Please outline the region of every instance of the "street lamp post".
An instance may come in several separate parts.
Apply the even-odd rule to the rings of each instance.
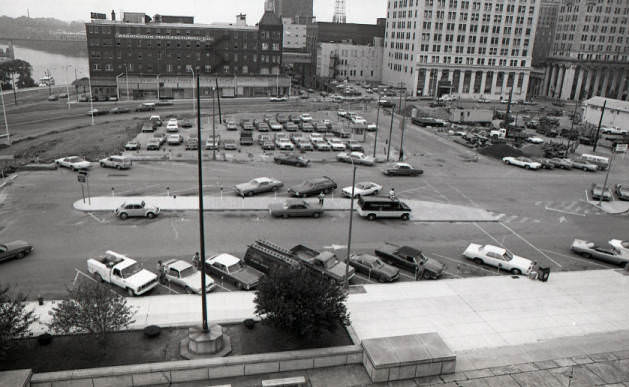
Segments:
[[[354,201],[355,192],[356,176],[356,170],[357,168],[352,158],[350,156],[350,160],[352,164],[353,171],[352,184],[352,188],[350,200],[349,228],[348,235],[348,239],[347,252],[345,266],[345,275],[344,284],[346,291],[349,287],[349,268],[351,248],[352,228],[353,221]]]
[[[214,95],[215,91],[213,87],[212,90],[212,131],[213,143],[212,152],[213,150],[212,157],[214,162],[216,159],[216,150],[218,147],[218,143],[216,139],[215,128],[215,97]]]
[[[198,144],[197,148],[198,166],[198,187],[199,195],[198,199],[199,203],[199,222],[200,244],[201,281],[202,309],[202,328],[204,332],[208,332],[206,291],[205,249],[204,228],[204,213],[203,190],[202,156],[201,127],[200,98],[200,77],[197,75],[197,126]]]
[[[405,114],[404,110],[406,107],[406,92],[405,90],[404,101],[404,108],[400,110],[402,115],[401,128],[400,151],[399,154],[399,161],[403,161],[404,154],[403,147],[404,140],[405,124]]]
[[[379,100],[380,102],[380,95],[378,95],[377,110],[376,127],[376,131],[374,139],[373,154],[374,159],[376,156],[376,149],[378,136],[379,128],[379,121],[380,105]]]
[[[395,104],[394,104],[391,109],[391,116],[390,129],[388,142],[387,157],[387,161],[388,163],[390,157],[390,153],[392,134],[393,124],[394,118]]]

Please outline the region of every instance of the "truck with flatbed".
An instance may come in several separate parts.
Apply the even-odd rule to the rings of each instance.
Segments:
[[[138,296],[148,292],[158,285],[158,276],[149,270],[143,269],[140,263],[124,255],[108,250],[104,255],[94,258],[87,259],[88,272],[100,281],[110,283],[123,289],[127,292],[129,296]]]
[[[247,264],[265,273],[267,273],[276,268],[286,267],[297,268],[304,267],[312,272],[340,283],[344,283],[346,270],[345,263],[339,261],[336,257],[334,253],[327,251],[320,252],[309,248],[303,245],[298,245],[289,250],[268,241],[262,240],[258,240],[249,246],[245,254],[244,259]],[[347,272],[349,280],[353,277],[355,272],[353,267],[349,267]]]

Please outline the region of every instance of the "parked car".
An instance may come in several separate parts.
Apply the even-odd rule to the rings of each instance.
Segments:
[[[362,144],[357,141],[350,140],[346,142],[346,149],[347,149],[352,152],[364,152],[364,149]]]
[[[140,143],[137,141],[133,140],[128,142],[127,142],[124,147],[124,149],[129,151],[138,150],[140,149]]]
[[[223,149],[226,150],[237,150],[237,145],[236,140],[232,139],[227,139],[223,140]]]
[[[135,108],[136,113],[137,112],[141,112],[154,111],[155,109],[155,103],[143,103]]]
[[[526,276],[533,268],[533,262],[530,260],[513,254],[504,248],[491,245],[483,245],[470,243],[463,253],[464,257],[478,264],[487,264],[510,272],[515,275],[525,274]]]
[[[0,243],[0,262],[5,261],[16,258],[20,259],[31,253],[33,249],[33,246],[27,242],[22,240],[17,240],[10,242]]]
[[[347,163],[353,162],[354,164],[361,165],[372,166],[375,164],[375,160],[372,156],[368,156],[361,152],[342,152],[338,153],[336,157],[338,161],[345,162],[349,162]]]
[[[110,283],[119,287],[126,291],[129,296],[138,296],[146,293],[158,285],[158,277],[155,273],[143,268],[141,264],[135,260],[118,253],[108,250],[104,255],[87,260],[88,271],[97,281]]]
[[[198,138],[196,137],[189,137],[185,142],[185,149],[188,150],[197,150],[198,148]]]
[[[99,163],[101,167],[106,168],[104,167],[119,169],[117,170],[124,169],[130,169],[133,164],[130,158],[123,156],[113,155],[100,160]]]
[[[89,110],[86,114],[86,115],[91,116],[96,116],[105,115],[109,113],[109,111],[105,110],[97,109],[96,108]]]
[[[592,258],[619,265],[626,265],[629,261],[629,254],[622,250],[618,249],[616,245],[611,245],[606,249],[599,246],[596,243],[579,239],[575,239],[570,247],[572,251],[586,258]]]
[[[189,128],[193,127],[193,124],[191,120],[187,119],[186,119],[182,121],[181,127],[184,128]]]
[[[312,144],[316,151],[330,151],[331,149],[331,145],[330,147],[329,143],[322,139],[318,139],[320,140],[313,140]]]
[[[158,115],[151,115],[149,119],[150,122],[152,123],[153,127],[160,127],[162,126],[162,122],[160,116]]]
[[[417,278],[430,279],[436,279],[440,277],[446,269],[446,265],[435,259],[425,256],[420,249],[410,246],[399,246],[387,243],[379,247],[374,250],[375,254],[385,262],[413,272]]]
[[[312,122],[313,119],[311,115],[307,113],[304,113],[300,115],[299,118],[301,122]]]
[[[284,151],[290,151],[294,150],[294,146],[293,143],[289,140],[285,138],[279,138],[275,140],[275,144],[277,148],[278,149]]]
[[[118,217],[122,220],[126,220],[128,217],[144,217],[152,219],[159,215],[160,211],[159,207],[147,205],[143,200],[141,201],[131,201],[122,203],[119,207],[114,210],[114,216]]]
[[[60,98],[55,94],[52,94],[48,96],[47,100],[50,101],[56,101]]]
[[[275,143],[269,139],[270,140],[266,140],[261,143],[261,148],[264,150],[274,150],[275,148]]]
[[[242,290],[252,290],[256,288],[263,274],[263,273],[251,267],[246,265],[238,258],[232,255],[223,253],[209,258],[205,261],[206,267],[211,274],[227,282],[231,283],[238,288]]]
[[[229,131],[234,131],[238,130],[238,128],[235,122],[231,120],[228,120],[226,123],[226,129]]]
[[[167,140],[167,144],[170,145],[174,145],[174,146],[182,144],[184,140],[182,135],[177,133],[178,134],[172,134],[168,135]]]
[[[288,132],[295,132],[298,130],[298,126],[294,123],[289,121],[284,124],[284,129]]]
[[[167,132],[171,133],[176,132],[179,130],[177,122],[168,122],[166,129]]]
[[[287,114],[283,113],[277,113],[276,116],[276,121],[283,125],[289,121],[289,118]]]
[[[149,150],[159,150],[161,147],[162,143],[160,139],[158,138],[152,138],[147,142],[146,149]]]
[[[508,165],[514,165],[523,168],[536,170],[541,169],[542,165],[538,162],[536,162],[528,158],[522,156],[516,157],[507,156],[502,159],[503,162]]]
[[[609,186],[606,186],[604,190],[602,185],[593,183],[591,186],[590,190],[592,199],[595,200],[611,201],[613,197],[612,192]]]
[[[555,168],[559,168],[563,169],[568,170],[572,169],[572,163],[570,159],[562,158],[553,158],[549,160],[553,164]]]
[[[555,165],[550,159],[546,158],[536,158],[532,160],[539,163],[540,163],[542,169],[554,169]]]
[[[283,127],[279,122],[272,120],[268,123],[268,124],[271,130],[274,131],[280,131],[284,128]]]
[[[312,144],[308,140],[304,138],[301,138],[295,142],[298,149],[302,151],[313,151],[314,149]]]
[[[288,189],[289,194],[293,196],[299,197],[303,197],[317,195],[321,193],[327,194],[333,192],[337,188],[337,184],[330,178],[325,176],[318,178],[313,178],[305,181]]]
[[[355,184],[354,191],[354,197],[363,196],[376,195],[382,190],[382,186],[373,182],[367,181],[363,181],[365,182],[360,182]],[[349,186],[342,189],[343,196],[347,197],[351,197],[352,191],[352,186]]]
[[[217,136],[208,136],[208,139],[206,140],[205,147],[206,150],[218,150],[221,142],[220,141],[220,135],[215,135]]]
[[[399,273],[399,269],[391,265],[384,263],[380,258],[367,254],[352,254],[349,259],[349,263],[357,272],[362,273],[380,282],[393,282],[398,280],[400,275]]]
[[[389,167],[383,170],[383,174],[389,176],[418,176],[423,174],[423,170],[414,167],[407,163],[403,163],[399,162],[393,164]]]
[[[91,163],[80,157],[76,156],[69,156],[55,160],[55,164],[60,167],[68,168],[74,171],[89,169],[91,167]]]
[[[109,113],[114,114],[121,114],[130,112],[130,109],[125,107],[121,107],[117,106],[109,110]]]
[[[164,281],[170,284],[175,284],[178,286],[183,288],[186,293],[202,294],[202,274],[191,264],[182,260],[170,259],[162,264],[163,276]],[[216,288],[216,284],[212,278],[206,274],[205,276],[206,292],[210,292]]]
[[[309,122],[304,122],[299,124],[301,131],[306,132],[314,132],[314,126]]]
[[[578,169],[582,169],[580,170],[591,172],[595,172],[598,170],[598,166],[587,161],[578,159],[573,159],[575,160],[571,160],[572,167]]]
[[[608,242],[608,243],[616,249],[624,254],[624,255],[629,256],[629,241],[625,240],[625,241],[618,239],[613,239]]]
[[[167,138],[166,134],[162,133],[154,133],[152,137],[160,142],[160,146],[166,143]]]
[[[298,155],[287,153],[282,153],[275,156],[273,161],[278,164],[293,165],[291,166],[305,167],[309,166],[310,160]]]
[[[242,183],[235,186],[234,187],[235,192],[240,196],[252,196],[252,195],[265,192],[276,191],[283,187],[283,182],[276,179],[265,177],[260,177],[251,180],[245,183]]]
[[[619,200],[623,200],[625,201],[629,200],[629,186],[627,185],[621,184],[617,184],[616,183],[615,188],[616,195]]]
[[[337,138],[330,138],[327,140],[330,146],[333,151],[344,151],[346,150],[346,146],[345,144],[341,139]]]
[[[536,136],[526,137],[526,141],[531,143],[534,144],[542,144],[545,142],[543,138]]]
[[[281,217],[285,218],[292,217],[311,217],[318,218],[323,214],[323,210],[322,206],[314,205],[302,199],[289,199],[280,203],[276,202],[269,204],[269,212],[272,217]]]

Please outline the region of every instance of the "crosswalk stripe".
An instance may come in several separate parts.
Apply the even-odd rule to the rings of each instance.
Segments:
[[[524,217],[520,219],[519,223],[524,223],[528,221],[529,219],[528,217]]]
[[[513,215],[509,217],[503,221],[508,223],[513,221],[519,217],[520,216],[515,215]]]

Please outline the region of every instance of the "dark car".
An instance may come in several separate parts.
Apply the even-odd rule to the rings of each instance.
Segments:
[[[423,170],[415,168],[409,164],[405,163],[401,163],[397,162],[399,163],[395,163],[388,168],[382,171],[384,175],[391,176],[418,176],[423,174]]]
[[[309,217],[318,218],[323,214],[323,210],[322,206],[312,204],[302,199],[289,199],[283,202],[274,202],[269,205],[269,212],[272,217],[281,217],[285,218],[292,217]]]
[[[55,94],[50,95],[47,99],[49,101],[56,101],[60,98]]]
[[[191,120],[186,119],[182,122],[181,126],[184,128],[191,128],[193,125]]]
[[[278,164],[293,165],[291,166],[305,167],[309,166],[310,160],[295,154],[283,153],[274,157],[274,162]]]
[[[289,121],[289,117],[287,114],[283,113],[277,113],[276,118],[277,122],[279,122],[280,124],[284,124]]]
[[[615,189],[616,194],[619,200],[623,200],[628,201],[629,199],[629,186],[627,185],[620,184],[616,184]]]
[[[446,265],[434,259],[424,256],[421,250],[410,246],[398,246],[390,244],[386,244],[375,250],[375,254],[387,263],[403,268],[414,273],[416,278],[431,279],[438,279],[446,269]]]
[[[542,167],[540,168],[545,169],[554,169],[555,165],[552,160],[551,160],[547,158],[537,158],[533,160],[536,161],[541,164]]]
[[[206,266],[210,274],[219,279],[232,284],[242,290],[251,290],[256,288],[260,279],[263,275],[261,272],[251,267],[246,265],[238,258],[229,254],[220,254],[205,260]]]
[[[154,111],[155,109],[155,104],[153,103],[144,103],[135,108],[136,113],[137,112],[141,112]]]
[[[337,184],[330,178],[326,176],[322,176],[324,177],[310,179],[288,189],[289,194],[293,196],[299,197],[303,197],[317,195],[321,193],[327,194],[333,192],[337,188]]]
[[[284,124],[284,129],[288,132],[295,132],[298,130],[298,126],[294,123],[289,121],[285,123]]]
[[[125,107],[115,107],[109,110],[111,111],[108,111],[112,114],[119,114],[126,113],[130,112],[130,109]]]
[[[374,279],[380,282],[391,282],[399,280],[399,269],[395,268],[395,267],[385,263],[380,258],[367,254],[355,254],[350,256],[350,265],[358,272],[367,275],[370,279]]]
[[[30,254],[33,249],[32,245],[26,242],[21,240],[9,242],[0,245],[0,262],[16,258],[23,258],[27,255]]]

